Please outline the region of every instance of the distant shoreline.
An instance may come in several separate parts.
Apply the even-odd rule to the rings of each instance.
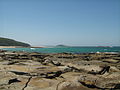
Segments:
[[[0,48],[48,48],[45,46],[32,46],[28,47],[20,46],[0,46]],[[120,46],[66,46],[69,47],[97,47],[95,48],[104,47],[102,48],[107,47],[111,47],[109,48],[114,47],[120,47]],[[54,45],[53,47],[55,47]]]
[[[17,46],[0,46],[0,48],[46,48],[44,47],[29,47]]]

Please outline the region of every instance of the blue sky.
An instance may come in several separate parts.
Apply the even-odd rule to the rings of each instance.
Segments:
[[[120,45],[120,0],[0,0],[0,36],[3,37],[11,38],[16,40],[25,42],[30,43],[30,44],[35,46],[46,45],[52,45],[63,44],[67,45],[84,46],[99,46],[103,45],[110,46],[115,46]]]

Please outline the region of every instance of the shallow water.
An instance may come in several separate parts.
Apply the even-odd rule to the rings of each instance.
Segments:
[[[61,53],[65,52],[70,53],[89,53],[94,52],[92,53],[99,52],[120,52],[120,47],[63,47],[65,48],[59,47],[61,48],[4,48],[4,50],[17,51],[21,51],[32,52],[47,53]]]

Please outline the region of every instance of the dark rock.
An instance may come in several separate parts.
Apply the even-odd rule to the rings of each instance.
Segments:
[[[60,76],[63,72],[62,71],[58,71],[56,72],[51,72],[47,73],[45,77],[44,78],[52,79]]]
[[[61,66],[62,64],[60,62],[56,61],[51,61],[52,64],[56,66]]]
[[[25,75],[30,76],[30,74],[25,72],[13,71],[9,71],[16,74],[17,75]]]
[[[101,71],[96,72],[92,71],[87,72],[90,74],[94,74],[94,75],[98,74],[102,75],[106,72],[109,72],[110,68],[110,66],[104,66]]]
[[[16,78],[12,79],[10,79],[8,83],[9,84],[18,82],[22,82]]]

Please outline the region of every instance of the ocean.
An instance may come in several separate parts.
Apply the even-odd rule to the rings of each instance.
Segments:
[[[53,48],[3,48],[3,50],[15,51],[19,51],[32,52],[47,53],[89,53],[104,52],[116,52],[120,53],[120,47],[58,47],[60,48],[55,47]]]

